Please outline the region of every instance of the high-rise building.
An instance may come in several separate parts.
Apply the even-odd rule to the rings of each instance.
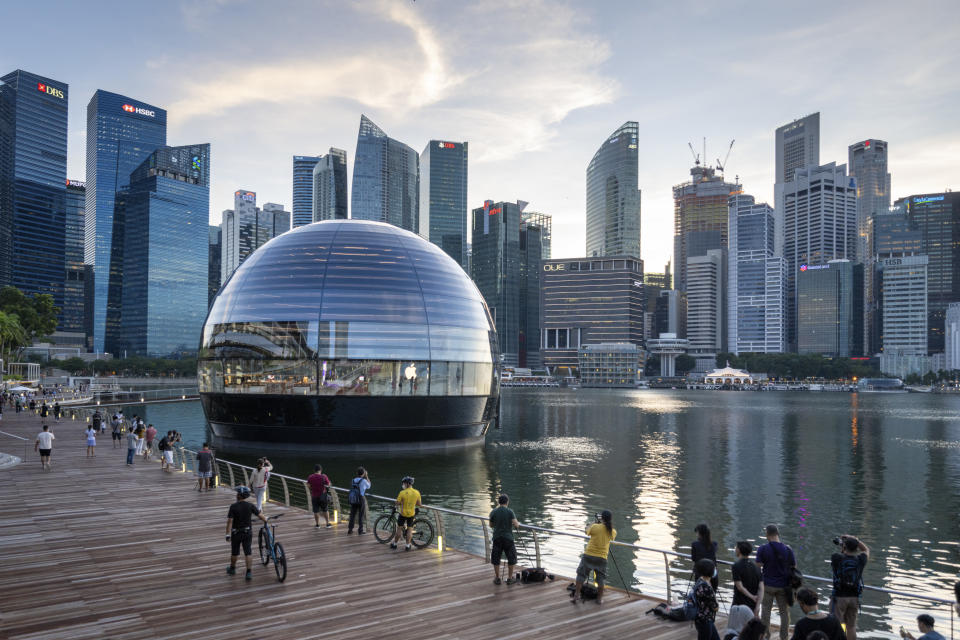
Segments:
[[[777,243],[775,255],[784,255],[782,243],[784,236],[783,220],[784,202],[784,184],[794,180],[795,171],[813,165],[819,165],[820,114],[818,112],[777,128],[775,132],[775,169],[774,204],[776,216],[776,225],[775,236]]]
[[[362,114],[354,162],[351,201],[352,219],[372,220],[386,222],[421,235],[426,235],[426,230],[421,230],[419,222],[419,155],[409,146],[387,136],[384,131]]]
[[[167,113],[164,109],[114,93],[98,90],[87,105],[86,150],[86,204],[85,263],[94,265],[94,348],[98,353],[104,350],[113,242],[115,202],[116,193],[129,186],[130,176],[150,154],[166,144]]]
[[[85,183],[77,180],[66,180],[65,237],[65,269],[63,306],[61,310],[61,318],[57,328],[58,332],[71,332],[79,335],[84,333],[85,265],[84,261],[85,201]],[[86,339],[81,340],[86,347]]]
[[[540,235],[540,244],[541,252],[540,259],[550,259],[552,256],[552,216],[544,213],[523,210],[521,213],[521,223],[525,226],[535,226],[539,229]]]
[[[541,342],[540,346],[544,364],[552,373],[567,376],[577,376],[580,348],[586,345],[613,344],[627,344],[642,348],[644,344],[644,276],[642,262],[633,256],[611,256],[544,260],[540,269]]]
[[[65,231],[68,85],[20,69],[0,77],[0,285],[12,284],[28,295],[51,294],[58,308],[64,306],[65,260]],[[60,323],[65,320],[61,312]]]
[[[781,353],[785,351],[784,312],[785,299],[784,284],[786,276],[784,258],[775,256],[775,211],[765,203],[755,203],[754,196],[739,194],[729,197],[729,244],[727,281],[728,313],[728,347],[734,353]]]
[[[777,212],[783,226],[783,254],[786,264],[786,293],[787,309],[786,320],[788,349],[795,350],[797,343],[797,297],[796,278],[803,264],[826,264],[833,260],[853,260],[856,254],[856,180],[846,175],[846,165],[831,164],[801,168],[795,171],[793,180],[782,185],[783,209]],[[862,301],[858,306],[862,317]],[[862,328],[856,333],[862,338]],[[862,345],[855,351],[862,352]]]
[[[708,361],[712,358],[715,362],[716,353],[726,351],[725,272],[726,255],[724,249],[710,249],[703,255],[687,258],[687,337],[691,355],[698,359],[697,371],[701,369],[699,360]]]
[[[641,193],[638,187],[638,122],[628,121],[611,134],[595,153],[586,170],[586,252],[588,256],[628,255],[639,258],[641,249]]]
[[[829,357],[845,357],[860,356],[862,343],[862,278],[863,266],[848,260],[832,260],[825,264],[804,264],[799,267],[796,280],[798,319],[798,353],[803,354],[819,354]]]
[[[644,272],[644,309],[644,340],[657,337],[656,326],[656,318],[660,292],[671,289],[672,283],[669,261],[665,266],[665,270],[661,273]]]
[[[347,162],[346,151],[331,147],[327,155],[320,157],[313,170],[312,177],[312,212],[311,221],[315,222],[324,220],[347,219],[348,213],[346,167]],[[296,223],[296,210],[294,210],[294,226],[301,226]]]
[[[291,229],[291,213],[284,210],[281,204],[266,203],[262,209],[256,206],[256,193],[245,189],[235,190],[234,209],[223,211],[221,226],[221,252],[220,283],[225,283],[237,268],[257,249],[271,239]]]
[[[468,143],[431,140],[420,155],[419,222],[420,234],[439,247],[466,269],[468,157]]]
[[[946,361],[945,368],[948,371],[960,370],[960,303],[950,303],[947,308],[946,312],[945,331],[945,357]]]
[[[292,193],[292,206],[293,226],[297,227],[309,224],[313,221],[314,170],[323,156],[293,156]]]
[[[210,144],[157,148],[130,176],[129,186],[117,198],[117,219],[122,220],[123,243],[119,309],[119,320],[107,326],[118,328],[116,336],[108,334],[108,342],[115,355],[132,354],[160,357],[195,352],[208,307],[209,239],[208,224],[209,206]]]
[[[906,209],[908,219],[919,228],[922,239],[921,253],[928,256],[928,348],[933,354],[944,351],[944,328],[947,307],[951,303],[960,301],[960,278],[955,276],[960,268],[960,192],[945,192],[909,196],[897,200],[895,205]]]
[[[654,321],[654,335],[658,338],[666,333],[672,335],[677,339],[686,340],[687,304],[686,293],[671,289],[661,291],[658,298]]]
[[[208,306],[212,303],[221,285],[222,238],[222,230],[220,226],[209,225],[208,234]]]
[[[928,257],[923,255],[881,258],[879,262],[879,277],[882,318],[882,349],[884,353],[894,353],[900,355],[927,355],[927,275]]]
[[[681,291],[687,291],[687,262],[689,258],[707,255],[708,250],[719,249],[725,250],[728,246],[728,200],[731,195],[741,191],[741,186],[725,182],[722,175],[718,176],[713,168],[697,164],[690,171],[692,180],[673,187],[675,215],[674,242],[675,288]]]

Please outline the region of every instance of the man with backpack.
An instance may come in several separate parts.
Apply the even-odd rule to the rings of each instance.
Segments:
[[[356,474],[352,481],[348,496],[348,500],[350,504],[350,513],[348,525],[348,535],[353,532],[355,522],[358,528],[358,535],[364,534],[364,522],[366,511],[365,493],[372,486],[366,470],[362,466],[357,469]]]
[[[847,640],[856,640],[856,623],[860,605],[859,598],[863,588],[862,574],[869,557],[869,549],[862,541],[853,536],[843,535],[833,541],[841,546],[842,553],[834,553],[831,558],[833,585],[832,595],[834,602],[836,616],[845,626]]]
[[[322,466],[317,463],[314,468],[314,473],[307,477],[307,481],[311,494],[311,499],[316,528],[320,528],[320,516],[322,512],[326,528],[331,528],[328,511],[329,499],[329,488],[331,483],[327,475],[323,473]]]
[[[779,635],[781,640],[787,640],[790,626],[790,583],[793,570],[796,566],[796,560],[792,549],[780,541],[779,530],[776,525],[771,524],[766,527],[767,543],[760,546],[757,551],[756,561],[760,568],[763,582],[762,611],[761,619],[768,629],[767,633],[769,638],[769,626],[773,602],[776,601],[780,616]]]

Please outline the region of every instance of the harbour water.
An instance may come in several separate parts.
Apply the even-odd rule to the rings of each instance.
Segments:
[[[720,547],[719,557],[732,560],[735,542],[744,539],[759,544],[765,524],[777,523],[806,575],[828,576],[834,536],[847,533],[862,537],[873,553],[864,575],[867,584],[950,599],[960,570],[960,396],[923,394],[767,393],[669,390],[509,389],[503,393],[501,430],[490,431],[485,446],[448,454],[273,459],[277,472],[304,478],[319,461],[337,486],[346,486],[358,463],[369,468],[375,494],[395,495],[402,475],[413,475],[426,503],[474,513],[488,513],[498,492],[508,492],[520,521],[569,532],[581,530],[601,508],[612,509],[619,540],[687,552],[697,523],[708,523]],[[912,630],[914,618],[926,604],[869,592],[863,599],[862,637],[890,637],[901,623]],[[666,590],[662,555],[618,549],[610,578],[662,597]],[[202,412],[196,402],[128,407],[126,414],[142,413],[161,430],[179,429],[187,446],[197,446],[206,434]],[[541,541],[547,567],[567,575],[573,574],[583,544],[574,539],[555,535]],[[479,523],[446,519],[448,544],[483,552]],[[672,561],[673,598],[687,586],[688,563]],[[949,631],[949,610],[943,607],[931,610],[945,636]],[[729,585],[729,571],[723,568],[720,583]],[[243,462],[243,457],[220,452],[221,456]],[[821,584],[819,591],[826,598],[830,587]]]

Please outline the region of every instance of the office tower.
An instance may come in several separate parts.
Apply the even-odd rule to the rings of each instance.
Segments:
[[[210,225],[208,231],[208,306],[211,304],[221,285],[222,238],[222,230],[220,226]]]
[[[644,276],[642,262],[633,256],[586,257],[567,259],[549,259],[542,262],[540,277],[541,335],[541,351],[544,364],[553,375],[576,376],[579,372],[579,352],[582,346],[605,344],[627,344],[642,348],[644,344]]]
[[[471,276],[486,301],[496,326],[504,365],[526,367],[538,362],[538,326],[535,321],[539,314],[536,302],[539,298],[539,256],[542,252],[539,228],[532,224],[522,224],[521,214],[527,203],[520,200],[515,203],[486,200],[482,208],[472,210],[473,231]],[[538,294],[531,300],[534,291]]]
[[[524,225],[535,225],[540,231],[540,240],[541,252],[540,259],[550,259],[552,256],[552,216],[546,213],[527,211],[525,210],[521,212],[521,223]]]
[[[796,278],[803,264],[825,264],[833,260],[844,259],[853,260],[856,252],[856,180],[846,175],[846,165],[831,164],[805,167],[795,171],[794,179],[782,185],[783,209],[777,212],[783,226],[783,256],[785,260],[787,277],[786,286],[787,313],[786,318],[788,349],[795,350],[797,343],[797,297]],[[862,316],[862,301],[858,306]],[[862,328],[856,333],[862,337]],[[855,350],[861,353],[862,346]]]
[[[67,125],[68,88],[66,84],[21,70],[17,70],[0,77],[0,286],[11,284],[27,295],[51,294],[57,307],[64,306]],[[62,312],[58,321],[64,321]]]
[[[880,258],[878,266],[882,320],[882,349],[884,353],[891,353],[899,355],[927,355],[927,277],[928,255],[906,255],[905,256]]]
[[[420,234],[439,247],[466,269],[468,157],[468,143],[431,140],[420,155],[420,183],[419,187],[420,217],[419,224]]]
[[[960,369],[960,303],[950,303],[947,308],[946,312],[945,331],[945,370],[950,371],[954,371]]]
[[[222,247],[220,277],[221,284],[225,283],[240,264],[261,246],[273,238],[291,229],[291,213],[283,210],[282,205],[270,203],[265,204],[262,209],[256,206],[256,192],[242,189],[235,192],[234,209],[223,211],[221,227],[222,231],[221,238]]]
[[[689,258],[703,256],[711,249],[726,249],[728,245],[728,200],[730,195],[741,191],[741,185],[726,183],[722,176],[717,176],[714,168],[697,164],[690,171],[691,181],[673,187],[675,214],[674,242],[675,288],[681,291],[687,291],[687,262]]]
[[[586,170],[586,252],[588,256],[627,255],[639,258],[641,243],[641,193],[638,187],[638,122],[628,121],[611,134],[595,153]]]
[[[781,353],[785,351],[784,312],[785,299],[784,288],[786,274],[783,257],[775,257],[775,211],[765,203],[756,203],[752,195],[737,194],[729,198],[729,243],[727,285],[728,307],[728,347],[734,353]]]
[[[118,194],[116,218],[122,222],[122,231],[118,226],[115,231],[123,234],[122,266],[119,270],[111,268],[111,274],[120,273],[119,319],[109,321],[108,343],[116,355],[141,355],[153,357],[165,357],[195,352],[208,307],[209,241],[208,214],[209,210],[210,144],[158,148],[131,173],[128,187]]]
[[[657,338],[656,327],[656,318],[660,293],[671,288],[670,262],[665,265],[665,271],[661,273],[644,272],[644,339]]]
[[[292,204],[293,226],[297,227],[309,224],[313,221],[314,170],[323,156],[293,156],[293,183]]]
[[[80,343],[86,346],[86,340],[82,337],[84,333],[85,266],[84,262],[85,200],[85,182],[67,179],[66,184],[65,235],[65,269],[63,306],[61,310],[61,318],[57,328],[58,332],[68,332],[78,334]]]
[[[85,263],[94,265],[94,348],[97,353],[104,350],[112,252],[116,193],[129,186],[130,176],[151,153],[166,144],[166,126],[167,114],[165,110],[131,98],[98,89],[87,105],[86,172],[87,193],[86,202]]]
[[[426,235],[427,229],[420,230],[419,221],[419,156],[412,148],[388,136],[363,114],[360,124],[353,171],[353,180],[351,197],[352,219],[372,220],[386,222],[421,235]]]
[[[906,209],[908,219],[920,230],[922,241],[921,253],[928,256],[928,348],[931,353],[939,353],[945,349],[944,330],[947,306],[951,303],[960,301],[960,279],[956,275],[960,267],[960,193],[950,191],[942,193],[920,194],[898,199],[894,205]]]
[[[862,266],[846,259],[830,260],[825,264],[804,264],[799,267],[796,280],[798,319],[798,353],[803,354],[818,354],[828,357],[846,357],[859,356],[862,343]]]
[[[687,258],[687,337],[691,355],[698,359],[697,371],[701,370],[704,364],[712,369],[717,353],[727,351],[726,344],[725,282],[724,267],[726,258],[724,249],[710,249],[703,255]]]
[[[320,157],[313,169],[312,178],[312,203],[311,222],[326,220],[347,219],[348,214],[346,168],[346,151],[331,147],[327,155]],[[296,221],[296,208],[294,208],[294,226],[299,226]]]
[[[783,193],[784,184],[794,180],[795,171],[812,165],[819,165],[820,114],[818,112],[777,128],[775,132],[775,169],[774,204],[776,216],[775,238],[777,243],[774,255],[783,255],[782,243],[784,234],[783,221],[783,210],[784,206]]]
[[[687,298],[686,293],[671,289],[661,291],[658,298],[654,321],[654,335],[658,337],[665,334],[669,334],[679,339],[686,340],[687,328]]]
[[[540,277],[541,265],[545,252],[549,256],[549,244],[550,215],[539,213],[528,219],[521,210],[520,249],[521,253],[520,270],[521,282],[525,289],[520,298],[520,313],[521,325],[518,345],[520,358],[518,363],[520,367],[539,368],[543,366],[540,350],[540,333],[541,319],[540,296]]]

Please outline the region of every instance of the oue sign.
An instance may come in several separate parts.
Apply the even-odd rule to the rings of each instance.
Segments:
[[[565,271],[565,264],[561,263],[556,264],[543,264],[543,271]]]

